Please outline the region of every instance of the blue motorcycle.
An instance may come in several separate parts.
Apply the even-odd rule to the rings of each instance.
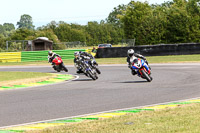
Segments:
[[[151,71],[148,66],[146,62],[144,60],[137,58],[138,59],[134,59],[132,65],[132,69],[136,71],[138,76],[145,79],[149,82],[150,82],[154,79],[151,77]]]
[[[92,64],[88,62],[90,62],[90,60],[82,59],[84,58],[79,58],[80,66],[82,69],[82,70],[86,76],[92,78],[94,80],[98,79],[97,72],[95,68],[90,65]]]

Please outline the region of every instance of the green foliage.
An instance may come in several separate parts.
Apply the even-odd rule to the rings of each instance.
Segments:
[[[14,25],[11,23],[4,23],[2,26],[0,23],[0,35],[2,35],[6,37],[10,36],[10,35],[15,29]]]
[[[113,43],[111,44],[116,43],[121,42],[121,41],[123,38],[123,30],[120,28],[116,28],[113,24],[107,23],[106,23],[103,21],[99,22],[101,23],[99,25],[97,21],[96,23],[95,21],[93,22],[88,22],[88,25],[86,27],[86,31],[89,36],[88,35],[87,41],[88,43],[86,44],[92,45],[96,45],[102,43]]]
[[[5,31],[4,27],[0,24],[0,34],[3,34]]]
[[[199,28],[200,26],[200,18],[199,16],[200,8],[198,0],[187,0],[189,1],[181,0],[175,0],[172,2],[166,2],[160,5],[149,5],[148,3],[136,2],[134,1],[130,2],[125,12],[125,15],[121,17],[121,20],[124,24],[124,28],[125,36],[129,39],[136,38],[136,45],[150,44],[167,43],[199,42],[200,32]]]
[[[59,42],[58,38],[57,37],[51,29],[47,29],[47,30],[36,31],[35,35],[33,36],[37,37],[35,39],[38,37],[46,37],[50,40],[51,40],[55,43]]]
[[[4,23],[3,26],[5,31],[10,31],[15,30],[15,28],[14,24],[10,23]]]
[[[136,39],[136,43],[137,45],[146,44],[146,41],[148,41],[149,35],[152,34],[153,31],[152,30],[154,24],[156,20],[153,20],[153,14],[151,6],[146,3],[132,1],[127,8],[127,9],[124,16],[121,19],[124,23],[125,37],[126,35],[127,39],[131,39],[135,38]]]
[[[0,51],[3,51],[1,50],[6,49],[6,38],[2,35],[0,33]]]
[[[25,40],[26,38],[30,36],[34,36],[35,31],[27,29],[28,28],[19,28],[21,29],[17,29],[14,33],[12,33],[10,38],[12,39],[10,40]]]
[[[38,28],[38,30],[45,30],[50,29],[55,33],[58,38],[60,42],[75,42],[79,41],[83,43],[85,43],[90,46],[97,45],[100,43],[120,43],[123,38],[124,34],[123,29],[113,25],[114,24],[108,23],[106,23],[106,22],[102,20],[100,23],[93,21],[95,22],[88,22],[88,25],[84,26],[77,24],[68,24],[62,21],[57,24],[55,21],[53,21],[46,26]]]
[[[118,7],[114,7],[114,10],[111,12],[106,20],[107,22],[119,27],[120,27],[124,24],[120,21],[120,16],[122,16],[124,12],[125,10],[126,12],[126,7],[128,6],[125,5],[119,5]]]
[[[29,15],[26,14],[22,15],[19,22],[17,22],[18,28],[25,28],[30,29],[34,29],[33,20],[32,22],[32,17]]]
[[[86,37],[85,36],[84,31],[74,28],[70,27],[72,26],[66,23],[62,23],[58,25],[59,26],[55,28],[55,33],[60,41],[64,42],[68,42],[79,41],[84,42],[86,41]]]

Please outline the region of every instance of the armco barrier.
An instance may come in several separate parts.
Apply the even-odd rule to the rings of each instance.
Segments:
[[[77,51],[83,51],[83,52],[87,50],[83,49],[74,49],[72,50],[57,50],[53,51],[62,56],[62,59],[73,59],[74,57],[74,52]]]
[[[48,51],[24,51],[22,52],[6,52],[0,53],[0,62],[23,62],[40,61],[44,61],[46,60],[47,62],[48,58],[47,60],[48,55]],[[63,58],[61,59],[73,59],[74,57],[74,52],[77,51],[87,51],[84,49],[75,49],[71,50],[54,50],[52,51],[58,54]]]
[[[4,62],[2,63],[7,62],[21,62],[21,52],[2,52],[4,53],[0,53],[0,62]]]
[[[97,54],[96,57],[99,58],[107,58],[122,57],[126,57],[128,49],[134,49],[136,53],[143,54],[141,55],[148,56],[155,56],[172,55],[178,55],[195,54],[200,54],[200,43],[186,43],[184,44],[167,44],[151,45],[147,45],[131,47],[118,47],[104,48],[100,48],[97,50]]]
[[[27,52],[22,52],[22,62],[37,61],[43,61],[47,60],[48,55],[48,51],[25,51]],[[74,52],[77,51],[85,51],[85,49],[75,49],[71,50],[53,50],[54,53],[55,51],[55,53],[60,55],[62,58],[63,59],[73,59],[74,57]]]
[[[36,61],[40,61],[47,60],[48,51],[29,51],[25,52],[21,52],[21,61],[23,62]]]

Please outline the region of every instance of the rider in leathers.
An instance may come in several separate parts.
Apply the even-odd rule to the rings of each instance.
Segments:
[[[61,56],[51,51],[49,51],[48,54],[48,63],[51,63],[54,69],[56,69],[54,63],[52,62],[56,56],[61,58]],[[62,63],[63,63],[63,62],[62,61]]]
[[[128,55],[127,60],[128,66],[131,70],[131,72],[133,75],[137,74],[137,71],[136,70],[132,68],[132,64],[135,59],[140,58],[144,60],[147,65],[148,65],[148,63],[145,57],[139,54],[135,53],[133,49],[129,49],[127,53]],[[150,68],[149,65],[148,67]]]
[[[51,63],[52,63],[53,60],[56,56],[61,58],[61,56],[51,51],[49,51],[48,54],[48,62]]]
[[[75,59],[74,57],[74,62],[75,66],[77,69],[77,73],[83,73],[82,69],[79,63],[80,62],[77,62],[80,57],[84,59],[89,60],[89,62],[88,62],[91,66],[96,65],[98,65],[97,62],[96,62],[94,57],[90,54],[86,52],[78,51],[74,53]]]

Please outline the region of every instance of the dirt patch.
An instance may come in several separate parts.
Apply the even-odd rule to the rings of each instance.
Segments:
[[[7,86],[20,85],[30,83],[32,83],[44,81],[49,79],[52,78],[56,77],[58,75],[52,75],[50,76],[41,77],[37,78],[32,78],[22,79],[7,81],[1,81],[0,83],[0,87],[3,86]]]

